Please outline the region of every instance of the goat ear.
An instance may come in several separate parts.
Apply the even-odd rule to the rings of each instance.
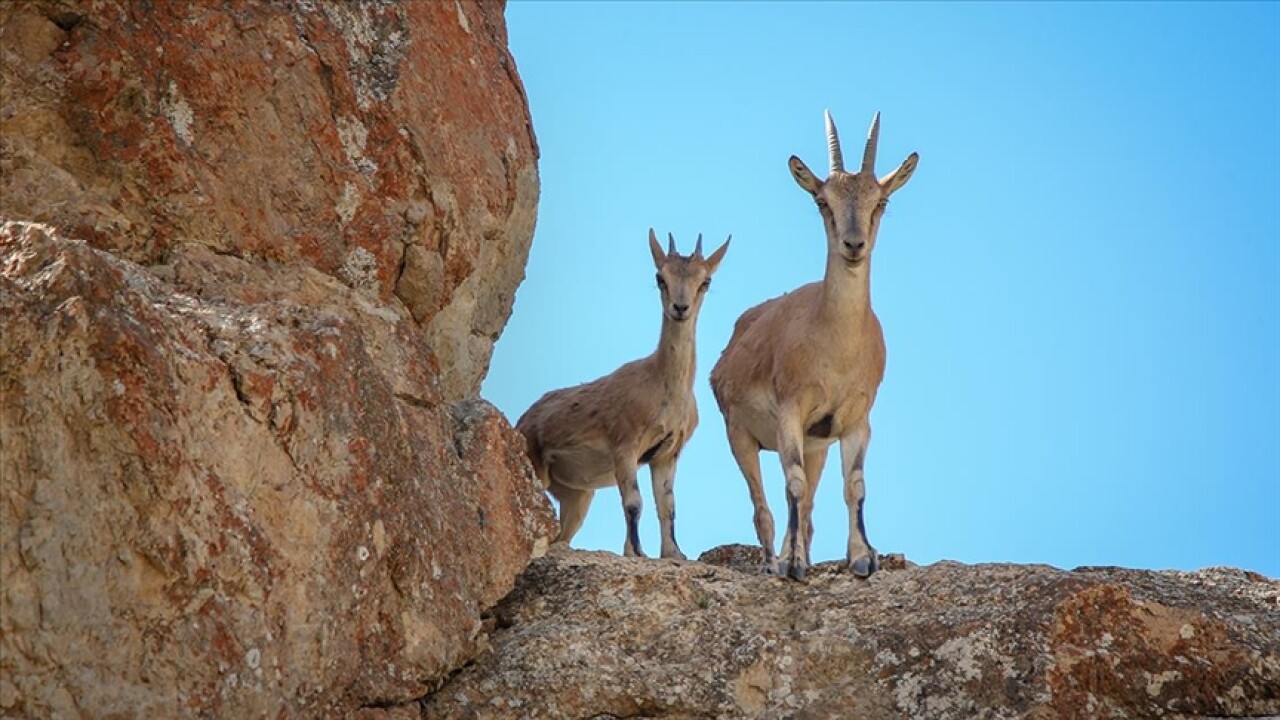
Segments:
[[[886,196],[890,195],[905,185],[915,171],[918,161],[918,154],[913,151],[899,167],[879,180],[882,189]]]
[[[794,178],[801,187],[815,196],[823,184],[798,157],[794,155],[789,158],[789,167]]]
[[[730,234],[723,245],[716,249],[706,261],[708,274],[714,274],[728,249],[732,237]]]
[[[651,228],[649,231],[649,246],[656,268],[660,270],[665,262],[666,256],[659,243],[655,231]]]

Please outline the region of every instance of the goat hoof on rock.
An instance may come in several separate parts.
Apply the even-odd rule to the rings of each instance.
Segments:
[[[807,568],[803,562],[791,562],[783,561],[780,566],[780,576],[787,577],[797,581],[805,581]]]
[[[848,565],[853,574],[860,578],[867,578],[879,569],[877,560],[874,554],[866,554],[850,561]]]

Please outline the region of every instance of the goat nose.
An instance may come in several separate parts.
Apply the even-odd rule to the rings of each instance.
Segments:
[[[673,308],[677,314],[682,314],[686,313],[690,306],[686,304],[673,304]]]

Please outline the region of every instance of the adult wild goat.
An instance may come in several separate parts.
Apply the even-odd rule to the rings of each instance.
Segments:
[[[876,553],[867,540],[863,522],[864,480],[863,463],[870,437],[869,415],[884,372],[885,350],[881,328],[870,302],[870,266],[880,222],[890,195],[905,185],[917,166],[918,154],[912,153],[897,169],[880,179],[874,173],[880,114],[873,119],[859,172],[846,172],[835,125],[828,111],[826,118],[830,171],[828,178],[820,181],[798,157],[792,155],[788,165],[797,183],[814,197],[828,237],[824,280],[809,284],[747,310],[736,323],[732,337],[711,374],[711,385],[725,421],[731,450],[747,482],[754,509],[755,528],[765,553],[765,571],[802,580],[810,563],[813,500],[830,445],[839,439],[849,526],[846,561],[856,576],[867,577],[878,568]],[[774,555],[774,522],[763,491],[758,453],[761,449],[779,452],[785,474],[788,517],[780,561]]]

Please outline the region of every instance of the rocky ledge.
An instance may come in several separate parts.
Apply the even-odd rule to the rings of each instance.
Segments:
[[[494,613],[490,650],[425,700],[424,717],[438,718],[1048,718],[1258,716],[1280,714],[1280,582],[1241,570],[1217,568],[1188,572],[1092,567],[1066,571],[1043,565],[937,563],[919,567],[900,562],[862,582],[831,563],[820,564],[804,585],[733,569],[759,567],[752,548],[728,545],[702,556],[715,564],[627,559],[599,552],[558,551],[533,563]]]

